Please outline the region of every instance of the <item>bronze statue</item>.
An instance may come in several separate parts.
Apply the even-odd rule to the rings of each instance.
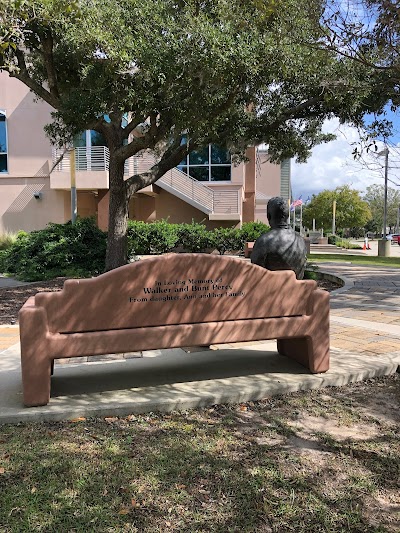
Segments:
[[[269,270],[294,270],[297,279],[303,279],[307,258],[307,253],[305,241],[302,237],[289,227],[288,222],[289,210],[287,201],[280,197],[275,197],[270,199],[267,205],[267,215],[271,230],[258,238],[255,242],[251,256],[251,262],[259,265]]]

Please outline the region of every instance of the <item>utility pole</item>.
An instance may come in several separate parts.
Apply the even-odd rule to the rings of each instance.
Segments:
[[[70,166],[71,188],[71,221],[73,225],[76,221],[77,215],[77,203],[76,180],[76,176],[75,153],[75,147],[70,150]]]
[[[383,227],[384,233],[384,240],[387,240],[386,234],[387,226],[387,207],[388,185],[388,157],[389,151],[387,147],[386,147],[384,153],[385,151],[385,170],[384,177],[385,175],[384,182],[384,218],[383,222],[384,228]]]
[[[387,226],[387,204],[388,182],[388,162],[389,150],[386,144],[384,149],[376,155],[381,156],[385,156],[384,187],[384,205],[383,228],[383,234],[382,238],[378,243],[378,256],[390,256],[390,241],[387,240],[386,230]]]
[[[333,200],[333,210],[332,227],[332,234],[335,235],[336,227],[336,200]]]

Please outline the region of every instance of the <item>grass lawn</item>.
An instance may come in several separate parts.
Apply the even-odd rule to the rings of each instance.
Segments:
[[[322,254],[312,253],[308,255],[309,262],[350,262],[353,264],[368,266],[380,266],[393,267],[400,268],[400,257],[387,257],[365,256],[360,256],[348,254]]]
[[[291,394],[236,406],[221,406],[182,413],[99,419],[79,419],[68,422],[7,425],[0,426],[0,532],[7,532],[227,532],[399,532],[400,457],[399,420],[400,375],[393,376],[347,386]]]

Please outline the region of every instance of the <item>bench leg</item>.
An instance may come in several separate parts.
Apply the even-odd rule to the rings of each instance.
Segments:
[[[277,345],[278,353],[286,356],[294,360],[303,366],[309,369],[311,373],[321,373],[329,370],[329,336],[325,339],[319,338],[318,340],[308,337],[302,338],[280,339],[277,340]]]
[[[288,339],[277,339],[277,349],[279,354],[286,356],[294,360],[303,366],[309,369],[310,351],[309,340],[306,338],[292,338]]]
[[[51,375],[51,363],[49,359],[45,359],[39,360],[32,358],[32,364],[25,359],[22,363],[23,398],[24,405],[29,407],[34,406],[47,405],[50,399]]]
[[[23,402],[27,407],[45,405],[50,401],[50,386],[52,361],[48,354],[48,344],[46,338],[47,331],[46,322],[46,317],[44,311],[24,306],[19,313],[20,330],[21,350],[21,363],[23,394]]]
[[[329,370],[330,355],[329,336],[329,295],[326,291],[318,290],[314,296],[314,310],[313,314],[309,316],[307,325],[304,332],[304,336],[299,338],[292,338],[278,339],[277,344],[278,352],[283,355],[288,356],[307,368],[313,373],[321,373]]]

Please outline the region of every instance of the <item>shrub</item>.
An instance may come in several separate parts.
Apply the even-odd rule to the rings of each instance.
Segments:
[[[360,249],[363,248],[359,245],[351,243],[348,239],[342,239],[336,238],[336,243],[335,241],[336,246],[346,249]]]
[[[129,220],[128,223],[127,239],[128,257],[131,258],[135,255],[140,254],[150,254],[150,249],[148,239],[148,228],[149,224],[141,221],[133,221]]]
[[[214,246],[212,235],[203,224],[193,222],[190,224],[181,224],[177,225],[177,239],[176,246],[181,248],[185,251],[193,253],[202,252]]]
[[[270,227],[266,224],[258,221],[256,222],[250,222],[244,223],[238,232],[239,233],[238,238],[238,242],[240,245],[237,249],[243,249],[246,242],[252,242],[256,240],[260,236],[270,230]]]
[[[336,245],[336,244],[338,237],[335,235],[328,235],[328,244]]]
[[[175,247],[177,240],[177,225],[168,223],[165,220],[149,223],[148,226],[148,239],[150,247],[150,254],[165,253],[171,251]]]
[[[7,271],[6,264],[8,254],[8,250],[0,250],[0,273],[6,272]]]
[[[74,225],[70,222],[63,224],[50,223],[45,229],[31,232],[32,233],[19,232],[16,241],[8,250],[2,261],[3,270],[14,274],[20,279],[28,281],[36,281],[53,278],[58,276],[77,277],[85,277],[98,274],[104,271],[106,247],[106,234],[96,226],[94,219],[86,218],[78,219]]]
[[[141,254],[153,254],[169,252],[174,248],[178,240],[177,231],[177,225],[166,222],[165,220],[148,223],[137,221],[129,221],[128,226],[128,255],[131,259],[134,255]]]
[[[227,251],[236,251],[242,248],[241,241],[239,234],[239,230],[235,228],[217,228],[212,231],[212,239],[213,245],[218,251],[222,255]]]

